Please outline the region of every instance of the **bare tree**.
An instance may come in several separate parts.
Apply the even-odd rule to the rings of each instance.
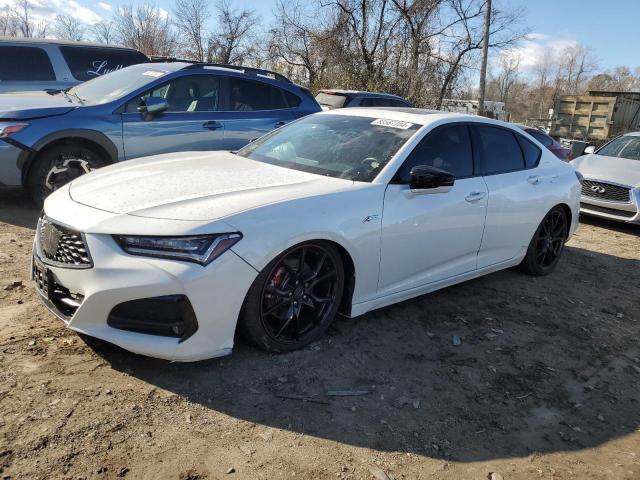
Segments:
[[[0,13],[0,36],[14,37],[18,36],[18,27],[15,16],[14,12],[9,6],[5,6]]]
[[[207,51],[207,61],[225,64],[242,64],[256,53],[256,47],[253,34],[259,21],[259,17],[255,11],[250,9],[234,9],[229,0],[221,0],[216,7],[218,27],[212,34],[209,39]]]
[[[171,27],[171,21],[159,8],[145,4],[135,8],[131,5],[121,7],[113,17],[115,36],[120,44],[137,49],[148,55],[165,56],[170,56],[174,54],[177,44],[177,39]]]
[[[31,4],[29,0],[18,0],[15,7],[12,11],[13,23],[15,27],[16,35],[21,37],[30,38],[34,37],[43,38],[46,36],[47,28],[47,23],[43,21],[36,23],[33,19],[31,13]]]
[[[100,21],[93,25],[91,30],[94,38],[97,42],[106,44],[110,44],[114,43],[115,39],[115,34],[114,23],[111,21]]]
[[[460,68],[466,66],[463,62],[469,55],[481,49],[483,41],[483,26],[481,21],[484,15],[484,9],[485,1],[471,0],[447,0],[454,19],[450,31],[443,34],[445,38],[444,47],[445,54],[442,58],[446,64],[444,77],[436,105],[439,109],[452,83],[460,72]],[[494,7],[490,21],[488,48],[504,48],[512,45],[525,36],[525,32],[517,30],[523,15],[523,10],[501,11]]]
[[[520,61],[521,63],[521,57],[518,52],[511,51],[507,51],[500,57],[499,66],[499,70],[497,78],[497,85],[499,100],[507,105],[509,100],[509,94],[513,86],[518,80]]]
[[[84,25],[78,20],[70,15],[60,14],[56,16],[54,23],[54,31],[57,37],[58,38],[63,40],[82,41],[84,37],[85,29]]]
[[[181,48],[184,55],[188,58],[203,62],[206,58],[207,50],[205,29],[206,23],[210,17],[210,13],[208,8],[208,4],[206,0],[177,0],[173,11],[174,15],[174,22],[178,30],[181,40]]]

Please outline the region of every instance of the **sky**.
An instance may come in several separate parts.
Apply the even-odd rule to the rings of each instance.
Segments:
[[[521,67],[525,70],[534,63],[547,46],[557,51],[565,46],[579,42],[593,50],[600,70],[608,70],[620,65],[629,66],[632,70],[640,66],[640,54],[637,49],[640,42],[640,0],[494,0],[494,4],[525,8],[526,14],[523,25],[531,32],[527,39],[522,41],[517,48],[521,56]],[[152,3],[166,12],[171,12],[174,0],[29,0],[37,8],[36,15],[52,20],[58,12],[69,14],[88,24],[93,24],[102,19],[106,19],[120,6],[124,4]],[[276,0],[235,0],[234,4],[239,7],[248,7],[256,10],[262,16],[264,26],[270,22]],[[15,4],[15,0],[0,0],[0,6]]]

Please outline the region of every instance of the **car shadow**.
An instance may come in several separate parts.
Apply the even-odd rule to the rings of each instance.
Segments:
[[[4,223],[26,228],[35,229],[40,212],[40,208],[35,205],[24,191],[16,189],[0,191],[0,223]]]
[[[580,217],[580,223],[586,224],[615,231],[621,233],[630,234],[640,236],[640,225],[620,222],[599,217],[597,217],[581,214]]]
[[[526,456],[536,452],[570,451],[593,447],[638,430],[638,414],[640,362],[638,308],[640,285],[628,279],[637,278],[640,262],[569,247],[557,271],[548,277],[530,277],[514,270],[504,271],[350,319],[338,319],[322,341],[290,354],[272,355],[239,343],[231,356],[189,364],[171,363],[134,355],[95,339],[88,342],[112,367],[215,411],[245,421],[379,451],[408,452],[423,456],[466,462]]]

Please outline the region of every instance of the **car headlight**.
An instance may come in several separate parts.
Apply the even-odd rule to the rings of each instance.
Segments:
[[[5,138],[26,128],[30,125],[29,124],[23,123],[0,123],[0,138]]]
[[[194,262],[203,265],[207,265],[230,248],[242,238],[242,233],[230,233],[173,237],[116,235],[112,236],[122,249],[129,254]]]

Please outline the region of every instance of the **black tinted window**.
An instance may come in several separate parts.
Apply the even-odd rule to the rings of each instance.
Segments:
[[[439,128],[429,134],[418,144],[398,171],[396,178],[403,183],[410,183],[410,172],[413,167],[420,165],[425,165],[435,167],[453,174],[458,178],[473,176],[473,159],[468,127],[464,125],[452,125]]]
[[[72,74],[77,80],[84,81],[115,71],[134,64],[144,63],[149,60],[141,53],[136,51],[109,48],[70,46],[59,46],[60,49],[70,69]]]
[[[521,135],[516,135],[521,147],[524,154],[526,167],[531,168],[537,166],[539,160],[541,155],[541,151],[538,147]]]
[[[229,78],[230,92],[230,110],[237,111],[271,110],[289,108],[284,93],[281,89],[267,84],[253,81],[234,78]]]
[[[43,49],[35,47],[13,46],[0,46],[0,81],[56,81],[55,74],[47,53]]]
[[[159,86],[137,98],[130,100],[126,106],[126,112],[136,112],[139,105],[149,96],[166,99],[168,105],[167,112],[191,112],[214,111],[218,110],[219,100],[219,80],[217,76],[211,75],[195,75],[179,77]]]
[[[553,143],[553,140],[549,137],[540,132],[534,131],[527,131],[527,133],[528,133],[546,147],[550,147]]]
[[[476,128],[479,135],[479,146],[482,158],[483,174],[488,175],[524,169],[524,161],[522,151],[513,133],[506,129],[496,127],[482,126],[477,126]]]
[[[292,93],[285,90],[282,90],[285,96],[287,103],[290,108],[298,107],[301,103],[301,99],[296,95]]]

